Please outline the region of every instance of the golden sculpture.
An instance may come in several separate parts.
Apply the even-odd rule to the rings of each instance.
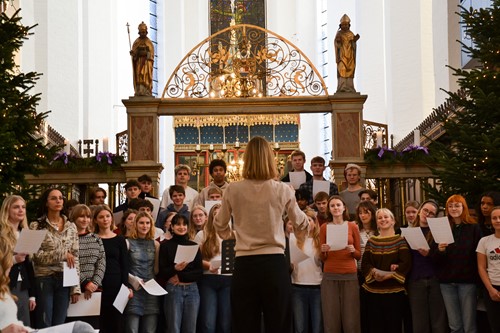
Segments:
[[[350,31],[350,19],[345,13],[340,20],[339,29],[336,35],[334,43],[335,49],[337,68],[337,73],[338,81],[337,92],[356,92],[353,81],[356,64],[356,41],[360,38],[359,34],[354,35],[354,33]]]
[[[146,23],[142,22],[138,27],[139,32],[139,37],[134,42],[130,51],[130,54],[132,58],[133,70],[133,76],[135,96],[152,96],[153,76],[154,52],[154,47],[152,42],[147,36],[148,32]]]

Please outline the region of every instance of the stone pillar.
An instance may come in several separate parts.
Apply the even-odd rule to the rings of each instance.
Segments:
[[[128,179],[135,179],[144,174],[149,175],[153,181],[153,195],[160,196],[158,188],[160,174],[163,169],[162,165],[159,161],[159,125],[158,106],[160,100],[152,97],[135,96],[125,100],[121,100],[127,109],[128,125],[128,162],[122,166]]]
[[[365,140],[363,132],[363,106],[368,96],[357,93],[336,93],[329,97],[332,109],[331,115],[332,117],[332,159],[329,164],[332,173],[332,177],[340,189],[344,178],[343,171],[346,164],[351,163],[355,163],[361,166],[363,170],[362,179],[366,173],[366,166],[363,165],[364,161],[364,146]]]

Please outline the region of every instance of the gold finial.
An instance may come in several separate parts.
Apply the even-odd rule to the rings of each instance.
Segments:
[[[341,23],[349,23],[350,25],[350,19],[348,15],[346,14],[345,14],[341,17],[340,22]]]
[[[139,24],[138,28],[140,31],[142,27],[143,28],[147,29],[147,25],[143,22],[145,21],[143,21]]]

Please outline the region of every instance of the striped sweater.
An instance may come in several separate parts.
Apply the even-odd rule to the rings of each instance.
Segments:
[[[395,293],[405,291],[404,285],[406,276],[409,272],[411,268],[411,252],[405,240],[399,235],[386,237],[376,236],[371,237],[367,242],[363,256],[361,269],[366,281],[362,287],[369,292],[381,294],[390,293]],[[398,265],[392,278],[380,282],[375,280],[371,272],[373,268],[385,271],[390,271],[393,264]]]
[[[88,282],[92,282],[98,286],[102,286],[102,281],[106,266],[106,260],[104,247],[101,239],[92,233],[88,233],[79,235],[79,252],[80,274],[81,291],[85,291],[85,286]]]

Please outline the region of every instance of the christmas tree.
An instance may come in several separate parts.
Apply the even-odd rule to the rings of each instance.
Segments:
[[[48,165],[48,157],[54,155],[57,147],[50,147],[42,141],[39,135],[43,121],[49,112],[37,113],[36,107],[40,99],[40,94],[32,94],[32,90],[39,74],[33,72],[25,73],[20,72],[19,67],[15,62],[15,56],[19,51],[23,43],[31,33],[32,27],[22,26],[18,10],[10,18],[4,13],[0,13],[0,141],[0,202],[7,195],[15,193],[26,194],[29,188],[25,178],[26,174],[39,174],[41,167]]]
[[[431,147],[437,157],[440,168],[433,169],[433,173],[442,180],[442,186],[437,190],[431,190],[431,196],[443,203],[446,198],[453,194],[463,194],[469,202],[474,204],[478,202],[482,193],[488,190],[500,191],[500,54],[500,0],[493,0],[490,8],[468,9],[461,7],[460,17],[466,34],[472,41],[472,47],[462,43],[463,49],[480,64],[472,69],[458,69],[452,68],[461,88],[459,92],[448,92],[449,96],[455,107],[450,113],[438,113],[446,133],[445,137],[438,142],[434,142]]]

